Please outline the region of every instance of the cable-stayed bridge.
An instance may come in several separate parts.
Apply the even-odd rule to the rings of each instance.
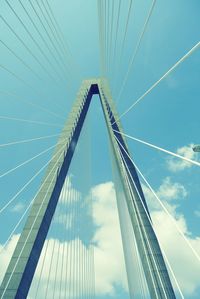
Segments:
[[[48,1],[13,2],[5,0],[2,8],[4,12],[9,14],[7,19],[2,13],[1,20],[5,30],[12,34],[20,45],[31,57],[30,64],[2,39],[1,44],[4,49],[38,80],[23,77],[2,63],[1,68],[6,74],[5,83],[12,77],[9,91],[2,90],[2,96],[18,99],[27,105],[26,115],[31,109],[39,109],[41,115],[45,113],[66,121],[60,133],[51,130],[51,134],[25,139],[14,140],[0,144],[2,149],[25,145],[54,138],[57,142],[29,157],[35,146],[31,146],[23,153],[29,158],[14,166],[6,167],[0,176],[2,180],[12,175],[15,183],[22,178],[13,175],[21,168],[27,181],[13,194],[4,180],[4,185],[11,195],[9,200],[3,201],[0,210],[5,226],[4,243],[1,247],[2,279],[0,290],[0,298],[106,298],[110,297],[123,298],[186,298],[177,274],[174,270],[174,260],[169,258],[162,237],[156,229],[153,218],[163,216],[160,221],[164,235],[165,221],[169,221],[180,240],[180,249],[172,243],[167,245],[171,251],[181,251],[182,243],[197,265],[200,260],[198,245],[195,239],[189,238],[177,219],[174,206],[160,199],[163,188],[168,197],[187,196],[186,189],[179,183],[172,184],[168,176],[156,193],[134,160],[134,153],[129,148],[129,139],[167,154],[171,157],[169,163],[170,167],[188,168],[192,165],[200,166],[198,161],[192,153],[187,154],[188,147],[175,152],[125,133],[121,123],[137,104],[142,101],[183,63],[199,49],[200,42],[196,43],[187,51],[158,79],[126,109],[119,113],[116,106],[121,97],[156,5],[156,1],[152,1],[123,79],[120,85],[118,96],[115,102],[112,93],[113,85],[109,77],[113,76],[115,86],[117,73],[123,63],[124,48],[129,26],[131,13],[134,6],[133,0],[129,2],[122,45],[118,54],[117,47],[120,15],[123,5],[122,1],[97,1],[101,77],[83,80],[66,119],[57,113],[57,109],[61,109],[61,101],[52,100],[48,107],[40,101],[24,100],[22,91],[33,91],[40,100],[50,82],[56,86],[54,91],[58,98],[63,96],[63,78],[68,77],[72,85],[74,81],[69,77],[67,59],[72,63],[71,56],[53,9]],[[92,155],[88,132],[91,126],[88,119],[93,115],[98,125],[100,109],[103,115],[102,122],[108,138],[110,155],[108,159],[112,161],[112,170],[114,183],[103,184],[92,188],[91,159]],[[28,119],[6,114],[1,116],[2,121],[17,122],[23,124],[22,131],[35,126],[62,127],[61,124],[35,118]],[[107,169],[100,157],[101,151],[107,150],[105,143],[101,143],[101,147],[95,146],[97,164],[102,164],[102,175],[106,176]],[[42,161],[45,154],[45,162],[31,177],[26,169],[36,159]],[[10,21],[10,12],[23,29],[22,37]],[[106,274],[113,270],[115,276],[123,277],[124,281],[119,285]],[[32,69],[36,62],[48,78],[47,82],[41,78],[44,74]],[[100,133],[95,129],[94,143],[99,141]],[[27,35],[33,44],[33,49],[25,40],[23,34]],[[5,111],[10,111],[10,103],[2,105]],[[156,214],[159,205],[167,219],[161,214]],[[112,59],[116,62],[113,75],[111,68]],[[14,154],[9,152],[10,157],[19,156],[17,149]],[[2,154],[2,166],[8,160]],[[21,108],[17,105],[11,108],[19,112]],[[72,65],[73,72],[77,72],[77,65]],[[111,256],[105,254],[111,246]],[[152,207],[152,196],[157,203]],[[16,219],[15,213],[20,213],[20,218]],[[99,171],[94,165],[94,173]],[[113,41],[113,32],[117,34]],[[109,226],[113,229],[109,235]],[[198,296],[198,287],[194,296]],[[35,47],[40,54],[34,52]],[[180,159],[179,163],[174,158]]]

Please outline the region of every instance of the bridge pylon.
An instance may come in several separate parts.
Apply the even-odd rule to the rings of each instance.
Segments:
[[[152,299],[175,299],[175,295],[161,250],[155,233],[153,229],[150,216],[147,205],[136,170],[132,162],[126,141],[122,135],[123,131],[106,81],[105,79],[93,79],[83,81],[69,116],[60,136],[54,153],[33,203],[32,207],[11,259],[0,288],[0,299],[26,299],[36,268],[58,201],[59,197],[73,157],[75,150],[93,95],[98,93],[112,147],[113,154],[121,180],[125,196],[127,207],[131,221],[136,241],[149,292]],[[131,250],[131,248],[126,248],[126,250]]]

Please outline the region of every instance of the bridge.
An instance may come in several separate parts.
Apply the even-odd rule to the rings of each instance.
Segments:
[[[28,132],[35,127],[50,128],[50,134],[0,143],[2,150],[7,149],[7,154],[2,153],[2,190],[6,190],[10,198],[2,201],[0,209],[3,243],[0,248],[1,276],[0,299],[45,298],[143,298],[162,299],[185,298],[199,298],[197,277],[184,285],[180,278],[182,274],[176,268],[172,252],[177,252],[177,256],[183,264],[182,254],[187,261],[191,259],[195,265],[188,269],[188,273],[199,271],[200,254],[198,248],[198,230],[195,236],[189,236],[184,217],[176,211],[177,206],[170,203],[170,199],[185,198],[190,194],[180,182],[172,183],[172,176],[166,176],[157,192],[135,161],[135,152],[131,145],[133,141],[142,147],[156,150],[156,154],[166,154],[168,158],[164,160],[171,172],[199,168],[198,153],[193,152],[193,143],[174,151],[126,133],[125,116],[131,115],[132,110],[166,80],[185,62],[195,56],[200,46],[199,41],[180,57],[141,95],[122,112],[118,106],[148,26],[157,4],[154,0],[149,7],[143,27],[136,44],[116,98],[114,92],[118,80],[116,76],[123,63],[124,48],[134,2],[129,1],[122,44],[117,61],[117,43],[120,15],[123,5],[122,1],[97,1],[101,77],[79,80],[80,86],[73,86],[74,80],[69,75],[66,53],[72,63],[64,35],[54,14],[54,10],[48,1],[31,1],[27,4],[20,0],[15,3],[5,0],[2,9],[1,19],[5,32],[12,34],[23,49],[32,57],[30,63],[9,45],[8,41],[2,38],[1,43],[4,50],[21,64],[36,79],[23,77],[2,63],[1,69],[6,75],[2,82],[10,82],[10,90],[1,92],[6,99],[15,98],[27,105],[22,114],[31,115],[30,119],[6,114],[0,116],[1,121],[21,124],[17,129],[18,135]],[[13,15],[42,57],[38,56],[20,34],[12,24]],[[49,84],[53,84],[51,103],[46,107],[41,100]],[[3,107],[7,112],[14,111],[21,113],[19,105],[8,101]],[[70,86],[75,100],[68,103],[65,98],[65,80],[68,76],[66,87]],[[23,156],[28,157],[19,164],[13,166],[12,161],[20,157],[19,146],[24,146]],[[112,165],[113,181],[106,182],[108,160]],[[37,94],[39,101],[24,99],[23,92],[27,95],[31,92]],[[40,151],[35,154],[35,145],[39,141],[48,143],[48,148],[39,145]],[[67,117],[60,116],[56,110],[63,110],[63,98],[66,105]],[[88,138],[94,125],[91,121],[92,116],[95,121],[94,140]],[[113,43],[114,20],[116,16],[116,38]],[[51,121],[52,116],[62,121],[62,125]],[[13,193],[15,186],[21,184],[22,177],[25,183]],[[39,110],[35,120],[32,109]],[[112,58],[115,62],[113,75],[111,67]],[[100,133],[97,128],[100,123],[104,128]],[[41,68],[41,72],[34,69],[35,63]],[[95,182],[98,173],[102,183]],[[107,156],[102,159],[101,152],[106,152]],[[92,155],[95,155],[94,165],[92,169]],[[77,71],[77,65],[73,65],[73,72]],[[48,113],[47,119],[39,118]],[[21,169],[23,176],[16,176]],[[91,151],[93,140],[95,151]],[[187,272],[182,265],[181,272]],[[47,77],[43,80],[43,71]],[[49,55],[43,50],[44,45]],[[6,179],[11,183],[9,188]],[[12,126],[11,132],[16,133]],[[53,138],[54,144],[49,143]],[[44,57],[48,65],[44,64]]]

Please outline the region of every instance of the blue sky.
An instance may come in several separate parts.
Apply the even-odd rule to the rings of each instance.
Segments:
[[[1,1],[0,8],[1,13],[0,28],[0,144],[39,137],[59,134],[70,110],[81,82],[85,78],[101,76],[97,4],[95,0],[65,0],[49,1],[70,52],[65,57],[57,55],[58,43],[53,44],[33,10],[29,1],[23,0],[22,3],[30,14],[49,47],[50,51],[35,29],[19,1],[9,1],[26,26],[32,37],[27,32],[5,1]],[[191,145],[200,143],[199,128],[199,102],[200,88],[199,79],[200,51],[198,49],[127,114],[121,120],[125,133],[167,149],[198,160],[200,156],[192,154]],[[117,103],[119,116],[146,91],[155,82],[199,41],[199,18],[200,4],[198,0],[187,1],[183,0],[161,0],[156,3],[124,89]],[[132,140],[127,140],[132,157],[149,182],[175,217],[180,226],[195,248],[200,253],[199,237],[200,213],[200,205],[199,196],[200,192],[199,181],[200,169],[195,166],[189,167],[164,154]],[[112,187],[106,183],[113,181],[108,140],[102,113],[97,97],[95,96],[88,118],[71,170],[73,188],[85,195],[91,189],[105,184],[105,191]],[[151,0],[137,0],[133,1],[129,24],[122,59],[120,58],[129,2],[129,0],[122,1],[115,55],[114,51],[115,29],[108,50],[111,60],[108,77],[114,101],[118,98],[119,91],[151,4]],[[175,255],[169,250],[173,243],[178,247],[178,237],[173,234],[173,227],[170,222],[166,230],[171,237],[164,238],[170,243],[165,245],[183,289],[184,296],[188,299],[200,298],[200,285],[197,278],[200,273],[200,265],[198,266],[194,256],[190,256],[184,243],[173,252],[181,251],[185,253],[186,259],[185,265],[194,273],[194,279],[185,284],[189,277],[180,274],[184,258],[175,263]],[[58,136],[53,136],[46,139],[15,145],[0,147],[0,175],[35,155],[56,144]],[[50,159],[53,149],[33,161],[6,176],[0,178],[1,198],[1,207],[12,198],[21,187]],[[20,218],[26,206],[33,197],[40,183],[43,171],[0,217],[1,228],[0,243],[4,243],[15,224]],[[110,273],[109,282],[117,292],[107,294],[99,293],[99,298],[126,298],[125,284],[122,278]],[[163,212],[152,204],[152,196],[146,191],[156,225],[160,224],[160,217]],[[16,118],[48,123],[40,124],[2,119],[2,117]],[[118,0],[116,0],[114,8],[114,29],[116,27]],[[90,176],[79,176],[81,170],[84,175],[89,162],[91,166]],[[32,1],[36,10],[41,18],[43,17],[36,1]],[[111,1],[109,1],[109,24],[111,24]],[[95,193],[99,204],[100,189],[96,188]],[[18,57],[14,56],[7,47],[11,49]],[[20,40],[16,36],[11,29],[15,31]],[[163,222],[167,220],[163,214]],[[18,58],[25,62],[26,67]],[[170,195],[168,190],[174,190]],[[21,227],[15,233],[20,233]]]

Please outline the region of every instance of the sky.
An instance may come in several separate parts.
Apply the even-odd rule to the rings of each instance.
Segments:
[[[48,0],[62,35],[59,39],[52,28],[44,7],[46,0],[7,0],[2,0],[0,4],[1,17],[0,24],[0,177],[1,202],[0,211],[5,204],[13,199],[12,203],[0,214],[0,247],[2,247],[39,187],[44,172],[42,168],[50,159],[57,140],[72,106],[82,80],[106,75],[119,116],[123,113],[199,41],[199,16],[200,4],[198,0],[187,1],[181,0],[156,0],[146,29],[140,43],[126,81],[124,80],[152,4],[151,0],[133,0],[125,39],[124,37],[130,0],[123,0],[120,9],[118,30],[117,24],[119,1],[106,1],[106,20],[107,28],[106,43],[107,73],[102,75],[101,48],[99,37],[98,6],[96,0]],[[82,222],[86,217],[89,228],[92,221],[93,228],[82,232],[83,248],[87,239],[93,238],[96,272],[96,298],[128,298],[125,270],[112,174],[112,160],[108,137],[98,97],[94,96],[92,103],[69,173],[70,188],[87,206],[89,194],[93,200],[93,221],[86,210],[80,218]],[[176,226],[180,228],[194,249],[200,254],[200,206],[199,167],[174,158],[169,155],[127,138],[130,153],[137,166],[163,203],[175,219],[175,224],[158,203],[141,178],[142,185],[160,243],[167,255],[185,299],[195,299],[200,297],[200,262],[177,231]],[[200,59],[200,52],[199,48],[185,60],[131,110],[121,118],[124,133],[156,145],[194,160],[199,161],[199,154],[192,151],[192,145],[200,143],[199,131]],[[23,227],[24,219],[14,235],[0,255],[0,280],[2,277],[19,235]],[[50,251],[55,241],[55,230],[59,223],[56,219],[49,235]],[[36,178],[14,199],[16,193],[40,170]],[[10,170],[44,151],[41,155],[11,172]],[[9,143],[42,137],[46,138],[17,144],[5,145]],[[44,274],[42,279],[45,284],[47,279]],[[142,298],[137,292],[135,298]],[[38,293],[38,298],[42,297],[43,293]],[[63,282],[60,276],[59,281]]]

